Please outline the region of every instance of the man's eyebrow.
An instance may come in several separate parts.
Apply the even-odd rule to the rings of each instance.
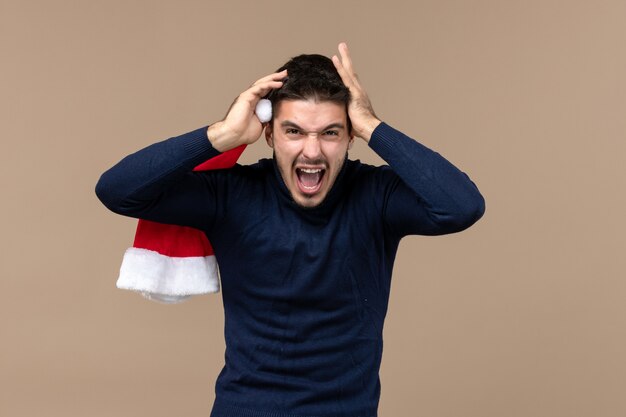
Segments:
[[[281,127],[292,127],[296,128],[300,130],[302,130],[302,128],[293,122],[288,120],[286,120],[280,123]]]
[[[289,120],[285,120],[280,123],[281,128],[282,127],[292,127],[302,131],[305,129],[303,129],[295,123]],[[343,123],[337,122],[336,123],[332,123],[327,126],[320,131],[325,131],[333,128],[337,128],[342,129],[345,127]]]

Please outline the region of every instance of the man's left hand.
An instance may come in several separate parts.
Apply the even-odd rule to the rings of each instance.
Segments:
[[[347,44],[342,41],[338,47],[341,59],[333,54],[332,60],[336,68],[344,83],[350,91],[351,95],[351,100],[348,109],[348,115],[352,124],[352,133],[368,142],[374,130],[381,122],[375,114],[373,108],[365,90],[361,85],[357,75],[353,68]]]

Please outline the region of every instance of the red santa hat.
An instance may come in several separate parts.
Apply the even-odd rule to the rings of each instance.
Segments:
[[[204,232],[188,227],[158,223],[140,219],[137,226],[133,247],[127,249],[124,255],[117,283],[118,288],[140,292],[145,298],[166,303],[173,303],[182,301],[193,295],[219,292],[218,269],[213,250]],[[246,146],[242,145],[212,158],[194,168],[195,171],[230,168],[234,165]]]

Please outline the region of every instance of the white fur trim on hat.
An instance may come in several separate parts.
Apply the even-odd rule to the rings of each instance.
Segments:
[[[120,274],[116,286],[121,289],[138,291],[148,298],[168,303],[181,301],[188,296],[220,292],[217,263],[214,255],[203,257],[171,257],[163,255],[155,251],[132,247],[126,250],[120,270]]]

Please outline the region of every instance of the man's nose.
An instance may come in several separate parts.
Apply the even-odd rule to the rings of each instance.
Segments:
[[[308,159],[314,159],[320,156],[321,151],[319,139],[317,133],[311,133],[306,136],[302,151],[303,155]]]

